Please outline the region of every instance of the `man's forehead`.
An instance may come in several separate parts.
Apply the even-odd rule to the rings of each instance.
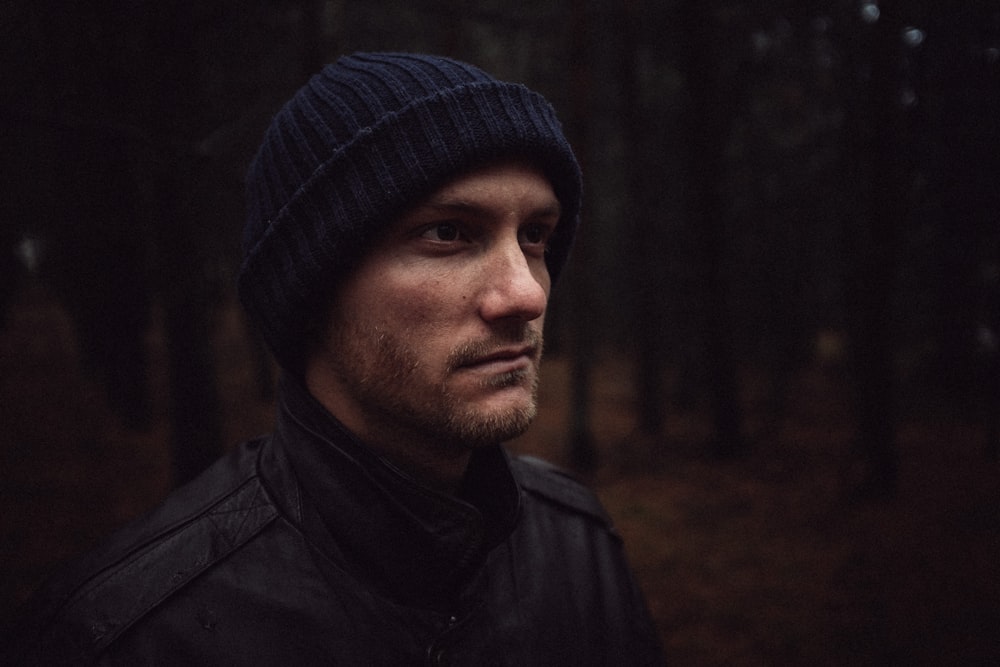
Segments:
[[[562,208],[550,180],[538,166],[522,161],[503,161],[474,169],[453,178],[413,206],[411,212],[421,210],[436,210],[474,213],[485,208],[517,206],[528,207],[533,215],[559,215]]]

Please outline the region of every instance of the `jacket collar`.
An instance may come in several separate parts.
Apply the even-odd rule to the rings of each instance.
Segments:
[[[367,447],[318,403],[298,381],[285,377],[282,382],[275,438],[277,446],[284,449],[305,496],[305,503],[313,505],[343,566],[384,594],[405,603],[432,608],[448,607],[476,574],[491,549],[504,541],[515,527],[520,507],[520,491],[512,475],[506,453],[499,445],[474,451],[459,496],[447,495],[424,486]]]

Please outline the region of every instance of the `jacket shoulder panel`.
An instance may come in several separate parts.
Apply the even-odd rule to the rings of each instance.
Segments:
[[[204,571],[253,538],[279,514],[255,472],[259,442],[244,446],[215,464],[192,483],[172,494],[157,510],[125,527],[50,586],[42,602],[41,623],[33,637],[23,637],[45,656],[56,656],[66,664],[89,663],[135,622]]]
[[[611,529],[612,521],[597,497],[591,490],[571,476],[568,472],[544,460],[530,456],[520,456],[512,460],[512,467],[518,482],[524,490],[551,504],[555,504],[574,513],[586,515]]]

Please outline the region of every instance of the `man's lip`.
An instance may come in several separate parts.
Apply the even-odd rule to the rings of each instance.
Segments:
[[[533,359],[536,355],[536,348],[531,345],[514,348],[505,348],[477,358],[461,365],[464,367],[474,367],[500,361],[508,361],[517,360],[523,358]]]

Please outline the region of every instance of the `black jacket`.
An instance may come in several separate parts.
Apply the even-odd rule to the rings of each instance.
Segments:
[[[500,446],[475,452],[458,498],[429,491],[361,445],[300,387],[285,382],[275,434],[245,443],[190,484],[176,491],[158,509],[128,526],[51,583],[32,601],[6,657],[10,664],[221,665],[651,665],[663,662],[653,625],[623,557],[622,545],[593,494],[540,460],[510,460]]]

